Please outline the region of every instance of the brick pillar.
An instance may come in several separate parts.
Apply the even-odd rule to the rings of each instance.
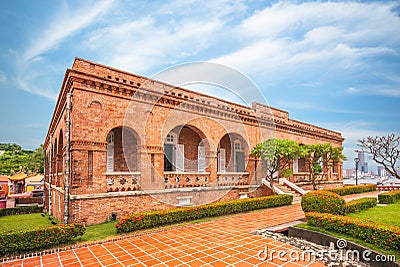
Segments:
[[[138,171],[141,173],[140,178],[140,185],[143,191],[153,190],[164,190],[164,157],[163,148],[157,146],[147,147],[148,148],[140,147],[138,149],[138,157],[140,162]]]
[[[255,156],[249,156],[248,158],[248,162],[246,170],[249,174],[249,178],[250,184],[252,184],[256,185],[261,184],[261,178],[260,173],[257,169],[258,161]]]
[[[209,172],[210,174],[209,182],[213,182],[216,181],[217,177],[218,166],[217,168],[218,160],[217,151],[211,150],[207,150],[205,151],[206,157],[206,163],[207,167],[206,168],[206,172]]]

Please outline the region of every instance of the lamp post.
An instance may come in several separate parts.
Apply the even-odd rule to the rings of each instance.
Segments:
[[[356,170],[355,176],[356,180],[356,185],[358,185],[358,164],[360,160],[359,158],[354,158]]]

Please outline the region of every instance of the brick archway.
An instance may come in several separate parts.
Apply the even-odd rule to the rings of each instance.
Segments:
[[[106,172],[135,172],[140,170],[139,157],[138,158],[140,140],[138,135],[132,128],[128,127],[115,127],[108,132],[106,142]]]

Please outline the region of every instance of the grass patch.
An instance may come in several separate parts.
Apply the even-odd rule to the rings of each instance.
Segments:
[[[306,223],[302,223],[295,226],[296,227],[300,228],[314,231],[326,234],[333,236],[337,238],[343,239],[359,244],[363,246],[382,253],[386,255],[395,255],[397,263],[398,262],[400,261],[400,253],[399,251],[391,250],[385,250],[381,248],[368,243],[360,239],[344,234],[338,233],[331,231],[311,226],[310,226]]]
[[[48,216],[43,217],[40,213],[34,213],[30,214],[26,214],[14,215],[4,216],[0,217],[0,232],[15,231],[26,230],[39,228],[48,226],[52,226]],[[56,218],[53,218],[53,221],[58,222]]]
[[[87,226],[84,235],[81,236],[75,239],[75,241],[80,243],[84,243],[102,240],[109,239],[113,237],[120,236],[116,233],[115,222],[107,222],[105,223]]]
[[[345,216],[364,219],[376,222],[377,223],[382,223],[400,227],[400,202],[395,203],[387,205],[388,206],[378,206],[356,213],[350,213]]]

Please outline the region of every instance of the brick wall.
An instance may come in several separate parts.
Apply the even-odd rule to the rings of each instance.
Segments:
[[[87,224],[97,224],[109,220],[112,212],[117,212],[118,219],[133,213],[146,211],[168,209],[175,207],[165,203],[172,203],[179,204],[177,197],[191,196],[191,202],[194,206],[198,203],[206,203],[208,199],[210,203],[215,201],[215,197],[216,191],[204,190],[203,191],[181,192],[173,192],[157,195],[157,199],[147,194],[135,196],[125,196],[101,198],[78,200],[71,200],[70,207],[71,214],[70,223],[75,222],[83,222]],[[218,201],[226,201],[239,199],[239,192],[249,192],[245,189],[236,189],[230,190],[218,190],[217,194],[223,195]],[[272,193],[267,189],[262,187],[248,193],[248,197],[256,197],[269,195]],[[54,215],[58,217],[58,213]]]

